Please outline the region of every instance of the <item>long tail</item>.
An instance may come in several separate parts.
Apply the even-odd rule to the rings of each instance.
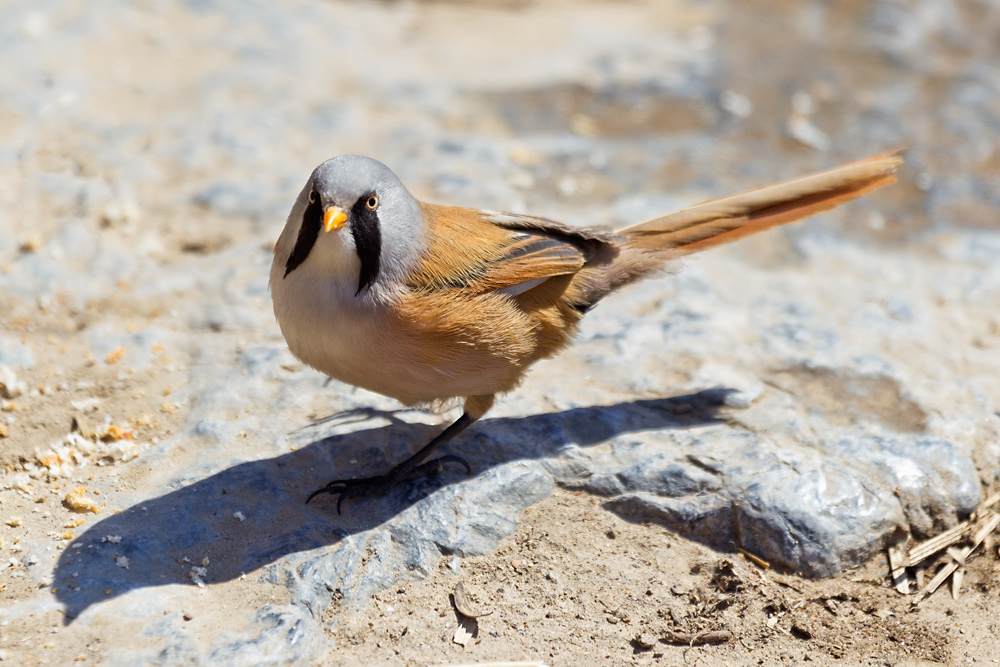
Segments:
[[[904,161],[896,150],[822,172],[693,206],[674,213],[628,227],[617,232],[628,237],[628,245],[637,249],[660,250],[671,249],[680,255],[727,243],[779,225],[787,224],[832,208],[896,181],[894,171]]]

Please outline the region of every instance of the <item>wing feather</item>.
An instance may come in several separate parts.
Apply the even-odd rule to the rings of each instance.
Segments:
[[[499,291],[512,295],[518,295],[539,285],[551,277],[576,273],[587,263],[589,254],[587,244],[592,241],[583,236],[575,243],[570,229],[549,221],[507,214],[493,214],[460,207],[448,207],[424,204],[423,210],[428,232],[427,247],[423,261],[411,279],[410,286],[415,289],[462,289],[472,294]],[[549,223],[544,227],[538,226],[539,222]]]

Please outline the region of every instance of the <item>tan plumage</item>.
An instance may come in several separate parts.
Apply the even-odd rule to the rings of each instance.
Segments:
[[[679,253],[684,254],[731,242],[776,226],[790,223],[833,208],[878,188],[895,182],[894,170],[903,162],[898,150],[844,165],[826,171],[693,206],[677,212],[623,229],[620,233],[630,236],[636,247],[661,247],[665,244],[673,246]]]
[[[670,259],[734,240],[829,209],[893,182],[902,158],[895,151],[794,180],[708,202],[616,231],[579,228],[541,218],[419,203],[384,165],[358,155],[335,158],[318,167],[301,193],[275,249],[271,286],[276,317],[294,355],[332,377],[415,404],[465,397],[465,415],[436,440],[385,476],[366,480],[337,480],[321,490],[342,494],[362,483],[383,483],[412,474],[429,452],[486,413],[497,394],[515,388],[533,362],[553,355],[570,343],[578,323],[590,307],[614,290],[664,268]],[[350,209],[345,229],[331,224],[323,234],[318,216],[325,220]]]

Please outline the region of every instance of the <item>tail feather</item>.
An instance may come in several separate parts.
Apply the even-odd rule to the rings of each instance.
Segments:
[[[658,250],[671,249],[682,255],[730,242],[776,226],[790,223],[835,207],[895,181],[894,171],[904,161],[896,150],[815,174],[689,207],[680,211],[619,230],[628,239],[627,245],[639,249]]]

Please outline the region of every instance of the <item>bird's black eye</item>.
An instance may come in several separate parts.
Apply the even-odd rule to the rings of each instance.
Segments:
[[[373,194],[367,199],[366,204],[367,208],[374,211],[379,205],[379,200],[377,196]]]
[[[309,194],[309,202],[312,203],[316,203],[319,197],[318,193],[314,190],[311,190]]]

